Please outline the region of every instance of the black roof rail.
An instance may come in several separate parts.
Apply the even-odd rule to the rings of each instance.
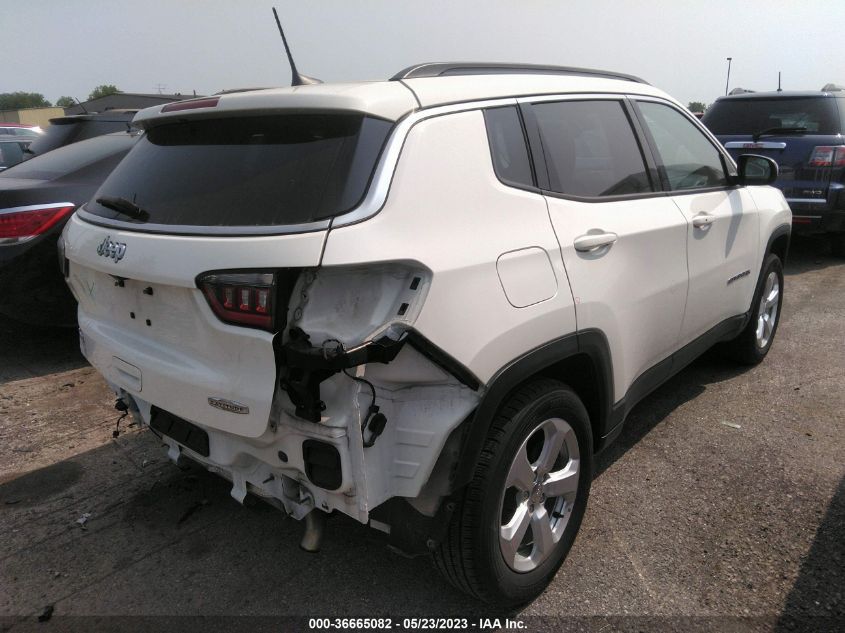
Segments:
[[[481,62],[432,62],[413,65],[402,70],[392,77],[391,82],[406,79],[425,78],[447,76],[498,74],[543,74],[587,76],[629,81],[649,85],[645,80],[631,75],[608,71],[574,67],[555,66],[534,64]]]

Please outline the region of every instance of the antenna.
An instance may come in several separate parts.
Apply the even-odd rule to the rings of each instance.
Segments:
[[[272,9],[284,46],[291,70],[291,85],[294,86],[319,84],[323,82],[321,80],[313,78],[300,74],[297,69],[288,44],[279,18],[275,6]]]
[[[781,82],[781,71],[779,71],[778,76],[778,87],[777,91],[780,92],[782,91]]]
[[[82,109],[85,114],[88,114],[88,111],[79,99],[74,97],[77,103]]]

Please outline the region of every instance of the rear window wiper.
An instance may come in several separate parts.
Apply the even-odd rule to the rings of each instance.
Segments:
[[[104,196],[96,199],[96,202],[100,205],[137,220],[144,222],[149,219],[149,213],[134,203],[122,197],[114,197]]]
[[[771,128],[768,128],[758,132],[753,135],[753,140],[756,141],[765,136],[785,134],[799,134],[806,133],[808,130],[804,127],[775,127]]]

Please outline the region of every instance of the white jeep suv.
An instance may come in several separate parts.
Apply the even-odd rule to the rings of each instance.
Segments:
[[[768,186],[778,169],[767,157],[742,156],[736,165],[710,133],[676,101],[638,78],[607,72],[555,67],[441,63],[414,66],[383,82],[311,85],[236,93],[148,108],[134,118],[145,134],[86,206],[69,221],[63,237],[62,268],[76,297],[82,350],[137,419],[160,436],[173,460],[188,457],[231,481],[234,499],[256,494],[306,524],[303,548],[317,550],[325,516],[337,510],[384,533],[394,547],[411,554],[431,553],[442,572],[460,589],[502,606],[533,599],[551,580],[571,546],[585,510],[595,455],[616,437],[632,405],[712,345],[722,343],[742,362],[760,362],[771,347],[778,323],[791,216],[781,192]]]

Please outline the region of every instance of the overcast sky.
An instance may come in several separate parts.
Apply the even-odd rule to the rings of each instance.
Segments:
[[[52,101],[65,94],[83,99],[99,84],[114,84],[126,92],[173,92],[206,94],[238,87],[288,85],[290,77],[270,7],[277,5],[300,72],[329,81],[387,78],[401,68],[422,61],[511,61],[594,67],[638,75],[684,102],[694,100],[710,103],[724,91],[728,56],[733,57],[730,88],[776,89],[778,70],[783,72],[783,89],[819,89],[828,82],[845,84],[845,40],[839,27],[845,23],[845,0],[520,0],[451,1],[433,0],[315,0],[0,0],[2,19],[0,92],[38,91]]]

